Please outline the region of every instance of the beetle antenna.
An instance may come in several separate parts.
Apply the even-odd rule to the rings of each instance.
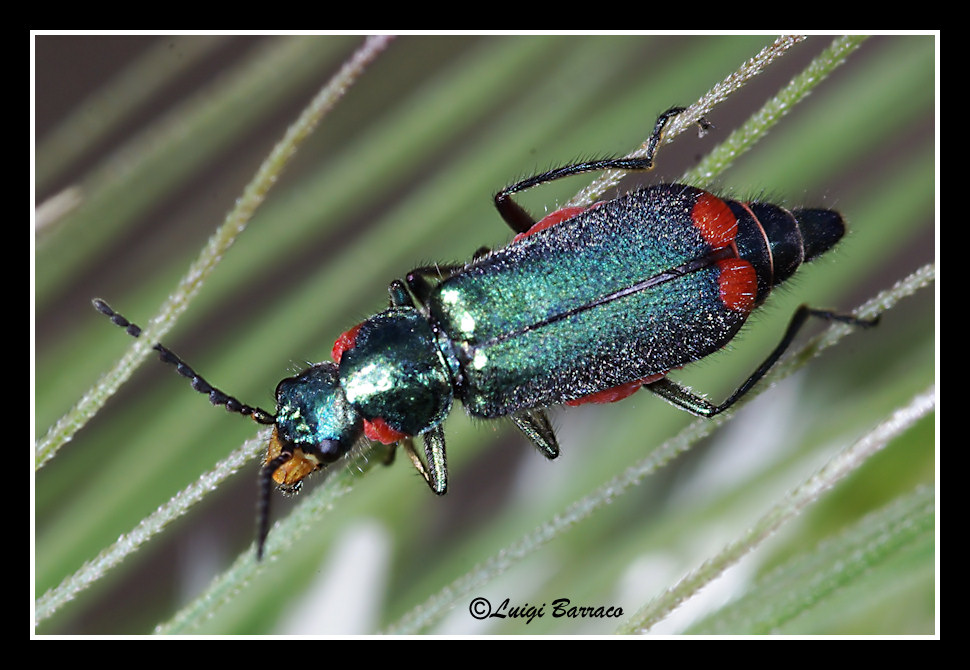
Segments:
[[[189,379],[194,390],[209,396],[211,404],[224,406],[228,411],[251,417],[258,423],[266,425],[271,425],[275,423],[275,415],[260,408],[250,406],[212,386],[176,355],[170,350],[159,343],[155,343],[152,348],[159,352],[161,361],[174,365],[179,374]],[[93,299],[93,305],[98,311],[110,318],[114,324],[125,329],[127,333],[133,337],[139,337],[141,333],[141,328],[127,320],[124,316],[116,312],[101,299]]]
[[[269,512],[271,495],[273,487],[273,473],[282,465],[292,458],[292,454],[282,453],[261,468],[259,479],[259,491],[257,507],[257,543],[256,560],[260,561],[263,555],[265,544],[269,531]]]

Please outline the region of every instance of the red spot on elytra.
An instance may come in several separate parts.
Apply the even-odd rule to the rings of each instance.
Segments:
[[[565,220],[572,218],[586,210],[586,207],[578,206],[564,207],[549,214],[532,226],[528,231],[518,234],[514,237],[513,241],[517,241],[528,236],[557,224]]]
[[[755,269],[748,261],[737,258],[718,260],[717,265],[720,271],[719,280],[720,299],[727,308],[736,311],[748,313],[753,309],[757,293],[757,275]]]
[[[719,198],[709,193],[701,193],[698,198],[691,212],[691,220],[706,242],[715,249],[719,249],[729,246],[734,242],[737,232],[737,220],[727,204]]]
[[[639,390],[644,384],[648,384],[656,381],[664,377],[667,373],[661,373],[631,382],[630,382],[597,392],[588,395],[574,400],[568,401],[565,404],[569,406],[579,406],[585,404],[602,404],[616,402],[620,401],[630,396]]]

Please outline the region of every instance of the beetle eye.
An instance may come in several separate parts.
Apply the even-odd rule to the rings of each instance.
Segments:
[[[346,451],[341,449],[339,440],[323,439],[318,446],[318,447],[321,458],[327,462],[331,462],[337,460]]]

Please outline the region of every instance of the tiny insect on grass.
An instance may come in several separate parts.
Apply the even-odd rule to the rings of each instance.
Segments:
[[[716,352],[733,339],[752,311],[764,303],[774,286],[786,281],[800,266],[832,248],[845,234],[842,215],[827,209],[786,209],[766,202],[737,202],[682,183],[654,185],[592,206],[563,208],[537,221],[511,197],[529,188],[573,175],[610,169],[651,170],[667,122],[684,110],[675,106],[658,117],[642,158],[609,158],[570,164],[512,184],[495,194],[495,207],[516,236],[508,246],[495,250],[481,248],[467,264],[419,266],[389,285],[390,308],[353,327],[336,340],[330,361],[317,363],[277,384],[275,413],[246,404],[212,386],[161,343],[153,347],[214,404],[273,428],[261,472],[256,553],[261,559],[269,527],[269,501],[274,483],[286,492],[298,491],[306,476],[339,460],[363,437],[401,447],[435,494],[443,495],[449,488],[444,423],[456,399],[476,418],[508,418],[546,458],[555,459],[561,450],[547,412],[550,406],[616,402],[645,387],[680,409],[708,418],[723,412],[748,393],[781,357],[809,316],[868,328],[877,322],[801,305],[777,345],[727,400],[715,405],[668,378],[668,373]],[[141,330],[98,298],[94,306],[135,338]],[[413,442],[418,435],[423,440],[423,460]]]

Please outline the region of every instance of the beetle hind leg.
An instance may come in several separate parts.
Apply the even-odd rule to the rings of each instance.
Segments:
[[[662,378],[645,386],[675,406],[699,416],[712,417],[728,409],[751,390],[778,361],[790,345],[805,322],[811,317],[843,323],[853,326],[866,328],[876,326],[879,319],[864,319],[849,315],[812,308],[803,304],[795,312],[780,342],[762,363],[741,385],[729,398],[719,405],[715,405],[678,384],[666,378]]]

